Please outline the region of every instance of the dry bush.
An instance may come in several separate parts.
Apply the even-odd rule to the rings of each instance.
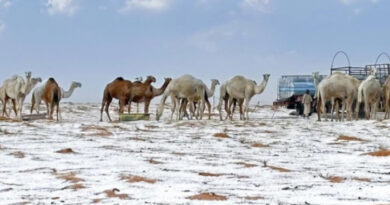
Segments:
[[[211,173],[205,172],[200,172],[199,174],[200,176],[213,177],[218,177],[224,175],[222,174]]]
[[[257,200],[264,199],[264,197],[260,196],[250,196],[252,197],[248,196],[244,198],[247,200]]]
[[[371,179],[367,178],[364,178],[354,177],[353,180],[364,182],[371,182]]]
[[[260,148],[264,148],[269,147],[269,145],[265,145],[261,143],[252,143],[251,146],[253,147]]]
[[[153,164],[164,164],[162,162],[155,160],[151,159],[147,161],[150,163]]]
[[[368,153],[366,154],[368,155],[378,157],[385,157],[390,156],[390,150],[388,150],[383,148],[381,149],[380,150]]]
[[[55,171],[54,175],[55,174],[57,178],[74,183],[78,183],[79,182],[84,181],[84,180],[78,177],[77,177],[75,172],[63,173],[56,173]]]
[[[281,172],[291,172],[291,170],[279,167],[273,166],[266,166],[269,168],[273,170],[275,170]]]
[[[56,153],[67,154],[76,153],[70,148],[66,148],[64,149],[63,149],[56,151]]]
[[[241,165],[245,165],[243,166],[247,168],[259,166],[255,164],[246,163],[244,162],[237,162],[236,164]]]
[[[360,138],[355,137],[351,136],[341,135],[335,140],[337,141],[341,140],[350,141],[367,141]]]
[[[77,183],[63,188],[64,189],[74,189],[72,190],[76,191],[80,189],[84,189],[86,187],[84,185],[80,183]]]
[[[228,134],[224,133],[216,133],[212,136],[220,138],[230,138],[230,136]]]
[[[25,154],[23,152],[19,151],[15,152],[9,154],[12,155],[17,158],[24,158],[25,156]]]
[[[108,198],[118,198],[123,200],[125,199],[129,199],[131,198],[127,195],[129,194],[119,194],[115,193],[120,191],[120,190],[115,188],[111,190],[105,190],[104,192]]]
[[[106,137],[111,136],[114,134],[107,129],[108,128],[102,127],[101,127],[93,125],[83,125],[82,128],[82,132],[91,132],[93,133],[88,133],[87,136],[95,136]]]
[[[147,183],[153,184],[157,182],[157,180],[155,179],[150,179],[145,177],[133,175],[121,175],[121,179],[124,180],[125,180],[130,183],[144,182]]]
[[[218,195],[214,193],[210,193],[204,192],[206,193],[202,193],[195,195],[187,197],[186,198],[186,199],[195,200],[202,200],[215,201],[215,200],[219,201],[223,201],[227,200],[227,197],[226,196]]]
[[[321,177],[329,181],[329,182],[336,183],[340,183],[345,181],[345,178],[337,176],[326,176],[328,177],[322,176],[320,174],[320,178]]]

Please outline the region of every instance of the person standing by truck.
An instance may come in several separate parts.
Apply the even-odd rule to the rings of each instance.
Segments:
[[[311,111],[311,106],[312,98],[309,93],[311,92],[308,90],[306,90],[306,91],[302,98],[302,103],[304,107],[303,117],[305,118],[306,117],[308,118]]]

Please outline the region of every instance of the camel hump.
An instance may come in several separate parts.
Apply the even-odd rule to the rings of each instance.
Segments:
[[[116,80],[123,81],[125,79],[122,77],[117,77]]]
[[[55,79],[51,77],[47,80],[49,81],[47,82],[56,83]]]

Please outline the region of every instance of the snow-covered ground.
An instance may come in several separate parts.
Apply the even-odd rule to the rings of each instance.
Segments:
[[[308,120],[288,115],[289,111],[281,108],[273,111],[270,107],[256,107],[249,121],[239,121],[237,113],[234,121],[219,121],[217,115],[211,120],[197,120],[169,121],[170,111],[167,107],[160,122],[154,121],[154,114],[150,121],[125,122],[99,122],[100,104],[78,104],[64,103],[62,107],[62,119],[61,123],[45,120],[25,122],[0,121],[0,204],[24,203],[29,204],[86,204],[90,203],[117,204],[165,203],[170,204],[306,204],[379,204],[390,203],[390,157],[372,156],[368,154],[382,149],[381,155],[387,155],[385,148],[390,149],[390,121],[365,120],[348,122],[317,122],[315,116]],[[221,201],[200,200],[209,197]],[[112,117],[117,118],[115,111],[111,110]],[[155,111],[155,105],[150,110]]]

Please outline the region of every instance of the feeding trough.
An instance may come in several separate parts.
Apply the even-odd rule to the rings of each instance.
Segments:
[[[42,119],[46,119],[46,113],[42,113],[44,114],[34,114],[26,115],[22,115],[22,120],[25,121],[38,120]]]
[[[120,121],[134,121],[145,120],[149,120],[150,118],[150,114],[136,113],[132,113],[128,114],[121,114],[119,118]]]

